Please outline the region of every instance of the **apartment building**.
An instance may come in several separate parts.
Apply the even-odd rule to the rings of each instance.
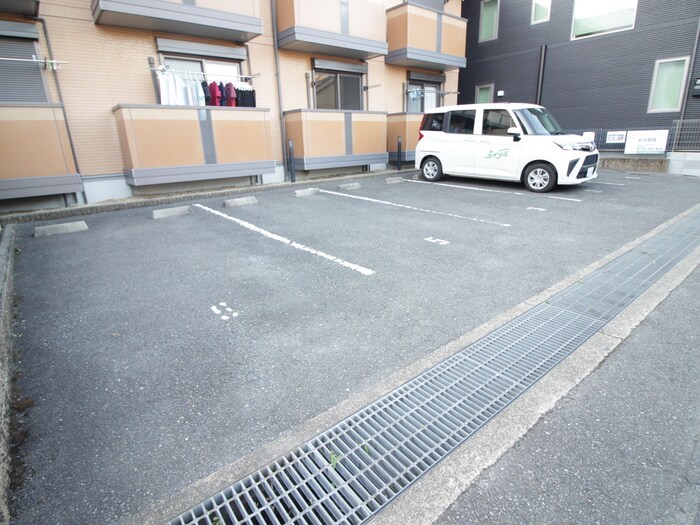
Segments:
[[[118,0],[0,0],[0,209],[60,206],[187,189],[273,183],[326,170],[370,170],[385,167],[396,155],[400,136],[404,160],[411,161],[421,112],[428,107],[457,102],[458,69],[466,64],[467,21],[461,17],[462,0]]]
[[[625,142],[625,134],[657,131],[668,132],[667,151],[683,142],[686,148],[700,149],[700,59],[698,55],[698,40],[700,33],[700,3],[696,0],[670,0],[662,2],[654,0],[466,0],[462,7],[462,16],[470,20],[471,30],[468,37],[469,65],[459,74],[460,103],[480,101],[513,101],[539,103],[548,107],[564,127],[571,130],[595,133],[599,149],[621,152],[630,150]],[[652,140],[653,133],[643,139]]]

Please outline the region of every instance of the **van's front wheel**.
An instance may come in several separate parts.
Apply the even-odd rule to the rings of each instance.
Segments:
[[[527,167],[523,178],[524,185],[529,191],[541,193],[548,192],[553,189],[556,184],[556,174],[553,168],[547,164],[541,163],[536,163]]]
[[[421,171],[423,178],[427,181],[433,182],[437,181],[441,179],[443,175],[442,169],[440,161],[437,158],[431,157],[425,160],[424,160],[421,166]]]

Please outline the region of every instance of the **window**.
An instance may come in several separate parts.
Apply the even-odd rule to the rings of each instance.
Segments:
[[[531,25],[549,21],[550,17],[551,4],[551,0],[533,0],[532,4]]]
[[[21,60],[32,60],[33,56],[40,57],[37,49],[35,40],[20,38],[10,38],[0,37],[0,57],[6,58],[21,59],[16,61],[0,61],[0,103],[46,103],[48,99],[43,76],[41,63],[25,62]]]
[[[652,113],[657,112],[675,112],[680,111],[687,78],[689,61],[688,57],[658,60],[656,60],[651,89],[648,112]]]
[[[418,83],[410,82],[407,95],[407,113],[421,113],[439,106],[441,101],[440,84],[424,83]]]
[[[493,102],[493,98],[494,84],[489,84],[487,85],[477,85],[476,90],[475,99],[476,103],[489,103]]]
[[[225,100],[224,94],[217,95],[218,104],[212,101],[212,97],[207,98],[210,94],[199,88],[204,80],[207,83],[215,82],[224,84],[240,82],[241,71],[239,62],[214,60],[202,58],[163,56],[162,62],[168,69],[166,75],[159,75],[160,91],[160,98],[161,104],[170,105],[185,105],[189,106],[206,105],[228,105],[222,102]]]
[[[362,110],[362,76],[354,74],[330,72],[328,71],[315,71],[314,78],[314,91],[317,110],[318,109]]]
[[[420,129],[427,131],[442,131],[444,116],[446,115],[443,113],[434,113],[432,114],[429,113],[425,114],[421,123]]]
[[[588,37],[618,31],[633,29],[636,16],[637,0],[575,0],[572,29],[572,39]]]
[[[483,135],[499,135],[506,136],[509,128],[514,126],[513,120],[507,110],[484,110],[482,132]]]
[[[463,110],[459,111],[450,112],[450,117],[449,122],[448,133],[465,134],[473,134],[474,130],[475,117],[476,111],[474,110]]]
[[[479,32],[479,42],[483,42],[496,39],[498,38],[499,4],[500,0],[482,0],[481,4]]]

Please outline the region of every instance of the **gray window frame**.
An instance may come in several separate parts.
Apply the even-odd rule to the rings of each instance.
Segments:
[[[499,31],[500,7],[500,0],[485,0],[481,0],[480,5],[478,36],[478,43],[490,42],[498,39]],[[496,2],[496,11],[494,32],[494,36],[486,39],[482,37],[481,31],[482,29],[483,9],[485,2],[492,2],[494,1]]]
[[[655,60],[654,69],[651,83],[648,104],[647,113],[653,114],[662,113],[673,113],[680,112],[683,104],[683,100],[686,95],[686,88],[690,72],[690,56],[683,56]],[[652,105],[657,83],[659,67],[661,63],[672,62],[676,62],[677,61],[684,61],[684,72],[678,96],[678,103],[676,107],[672,109],[668,108],[660,109],[652,109]]]

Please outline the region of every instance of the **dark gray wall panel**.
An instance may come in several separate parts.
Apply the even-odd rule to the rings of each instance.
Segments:
[[[493,82],[496,90],[505,90],[507,101],[535,102],[541,45],[547,45],[547,58],[545,64],[542,103],[550,108],[565,128],[600,128],[667,127],[680,117],[680,112],[648,114],[647,110],[655,63],[658,59],[692,56],[700,15],[700,3],[696,0],[673,0],[666,2],[639,0],[634,29],[572,41],[570,37],[574,0],[558,0],[552,4],[550,21],[530,26],[531,0],[501,0],[498,40],[478,44],[479,11],[480,1],[463,2],[462,16],[470,20],[467,68],[460,71],[459,98],[460,103],[474,102],[474,85]],[[685,118],[700,118],[700,98],[688,97]],[[700,76],[700,62],[696,58],[688,83]]]

